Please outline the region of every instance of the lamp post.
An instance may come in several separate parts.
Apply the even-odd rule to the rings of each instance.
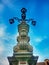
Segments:
[[[35,21],[32,19],[26,19],[26,15],[27,9],[23,8],[21,10],[21,19],[17,18],[19,17],[14,17],[11,19],[9,19],[10,24],[13,24],[14,22],[14,20],[19,20],[17,21],[21,24],[18,25],[18,28],[19,36],[17,36],[17,42],[18,42],[16,46],[14,46],[13,51],[13,56],[12,57],[8,57],[9,63],[11,65],[36,65],[38,58],[38,56],[34,56],[33,53],[33,47],[30,45],[29,40],[30,42],[30,37],[28,35],[29,29],[29,25],[26,23],[31,21],[34,26],[36,25],[36,21]]]

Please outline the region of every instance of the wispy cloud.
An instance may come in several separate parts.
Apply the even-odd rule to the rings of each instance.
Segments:
[[[2,55],[4,50],[5,50],[4,47],[3,42],[4,41],[0,40],[0,55]]]
[[[36,42],[40,42],[44,39],[41,38],[38,38],[38,37],[33,40]]]
[[[0,37],[3,37],[5,35],[6,27],[4,24],[0,24]]]
[[[8,61],[7,57],[8,55],[12,55],[11,51],[12,52],[13,52],[12,49],[13,46],[15,42],[14,38],[15,40],[15,35],[9,35],[11,34],[6,32],[7,28],[7,26],[3,24],[0,24],[0,65],[8,65]],[[9,46],[9,44],[10,44],[10,45]]]
[[[5,5],[9,7],[9,8],[13,10],[13,9],[16,10],[15,6],[12,4],[12,0],[4,0],[6,1],[3,0],[2,1],[4,4]]]
[[[48,38],[49,37],[45,35],[43,36],[38,36],[34,37],[32,41],[34,45],[38,45],[39,44],[44,40]]]
[[[4,44],[3,46],[4,41],[2,39],[5,34],[5,32],[6,26],[2,24],[0,24],[0,54],[2,54],[5,49],[4,48]]]
[[[33,52],[34,56],[38,56],[38,62],[43,62],[45,60],[43,56],[39,50],[34,46],[34,51]]]
[[[0,65],[9,65],[8,61],[6,57],[0,57]]]

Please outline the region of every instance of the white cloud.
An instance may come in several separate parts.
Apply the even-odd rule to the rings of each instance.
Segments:
[[[16,36],[19,36],[19,33],[17,33]]]
[[[4,41],[2,39],[5,34],[5,32],[6,26],[2,24],[0,24],[0,55],[2,55],[4,50],[5,50],[4,45],[3,46]]]
[[[0,24],[0,37],[3,37],[5,35],[6,27],[4,24]]]
[[[49,37],[45,36],[41,37],[43,36],[39,37],[34,37],[33,41],[37,43],[39,43],[43,41],[45,39]]]
[[[8,33],[6,33],[7,27],[6,25],[2,24],[0,24],[0,65],[9,65],[8,59],[5,57],[4,58],[5,51],[7,55],[5,56],[9,55],[7,53],[9,52],[10,48],[11,47],[12,50],[12,46],[11,43],[12,45],[12,40],[14,39],[14,35],[12,36]],[[5,40],[9,42],[10,44],[11,46],[10,46],[9,47],[9,51],[8,48],[4,46],[6,45],[5,44],[8,44],[4,42],[6,41]],[[9,53],[10,56],[11,53]],[[9,44],[7,45],[8,47]]]
[[[0,54],[1,56],[4,50],[3,42],[4,41],[0,40]]]
[[[16,37],[19,34],[17,33],[17,35],[16,34],[15,35],[11,35],[10,33],[8,33],[6,31],[7,30],[7,26],[3,24],[0,24],[0,56],[4,54],[3,52],[6,52],[7,55],[9,54],[9,55],[12,55],[12,53],[11,52],[13,48],[13,46],[16,44]],[[5,44],[7,47],[5,47]],[[7,54],[7,53],[9,53]],[[6,48],[7,48],[7,49]],[[11,50],[10,49],[11,49]]]
[[[35,38],[34,41],[36,42],[40,42],[44,39],[40,38]]]
[[[0,65],[9,65],[9,63],[6,57],[0,57]]]
[[[12,50],[14,45],[16,44],[16,36],[18,36],[18,33],[14,35],[10,35],[12,34],[6,32],[7,28],[7,26],[3,24],[0,24],[0,65],[9,65],[8,58],[7,60],[6,56],[12,56],[12,54],[13,50]],[[6,55],[4,58],[5,53]],[[7,45],[7,47],[4,46]],[[6,41],[8,42],[5,42]]]
[[[32,47],[34,48],[34,52],[33,52],[35,56],[39,56],[38,61],[39,62],[43,62],[46,58],[46,56],[41,53],[43,52],[39,51],[36,47]],[[37,46],[39,43],[48,38],[48,36],[44,35],[46,36],[40,37],[34,37],[33,42],[34,43],[36,43],[33,45]],[[48,55],[47,54],[47,56],[48,56]]]
[[[0,36],[1,38],[4,34],[4,28],[2,27],[0,27]]]
[[[45,60],[43,56],[40,51],[36,48],[34,46],[34,53],[33,51],[34,56],[38,56],[38,62],[43,62]]]

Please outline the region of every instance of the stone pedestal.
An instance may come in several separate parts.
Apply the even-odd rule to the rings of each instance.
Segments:
[[[9,63],[11,65],[36,65],[38,58],[38,56],[36,56],[36,57],[31,54],[33,53],[27,52],[19,52],[15,53],[12,57],[8,57]]]

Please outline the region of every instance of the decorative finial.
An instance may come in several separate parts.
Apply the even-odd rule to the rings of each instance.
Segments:
[[[27,9],[23,8],[21,9],[22,15],[21,13],[22,20],[25,20],[26,16]]]

